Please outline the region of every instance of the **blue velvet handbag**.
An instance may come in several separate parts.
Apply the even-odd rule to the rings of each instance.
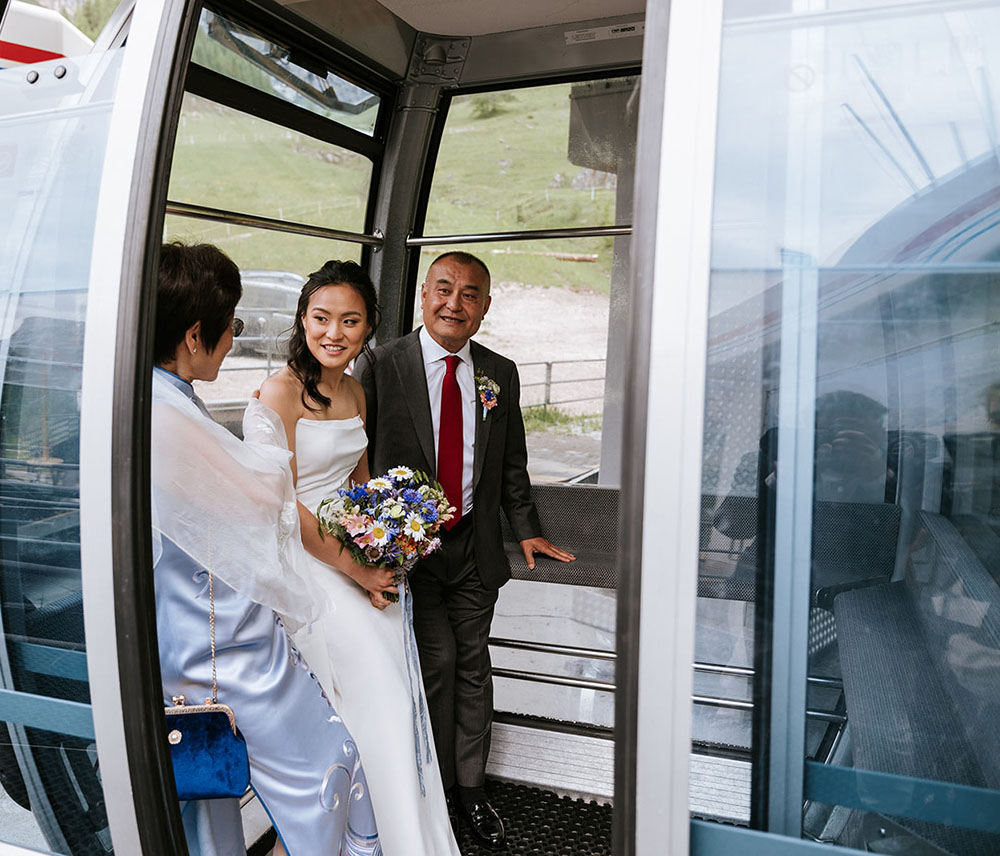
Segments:
[[[165,708],[165,719],[178,798],[182,800],[211,799],[242,796],[249,786],[250,772],[246,742],[237,730],[235,715],[231,708],[218,702],[215,654],[214,588],[211,573],[209,573],[210,609],[210,628],[212,651],[212,697],[200,705],[186,705],[184,696],[172,696],[173,706]]]

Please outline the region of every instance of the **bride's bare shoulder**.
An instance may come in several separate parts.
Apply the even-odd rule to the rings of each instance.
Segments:
[[[260,401],[278,412],[301,409],[301,403],[302,383],[287,366],[266,379],[260,386]]]

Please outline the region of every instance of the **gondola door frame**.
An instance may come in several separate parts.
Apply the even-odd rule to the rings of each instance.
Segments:
[[[201,10],[198,0],[140,0],[132,12],[120,79],[111,118],[94,233],[84,347],[84,375],[82,387],[80,489],[84,619],[96,741],[112,842],[117,853],[128,854],[187,854],[169,754],[163,735],[163,712],[153,590],[149,469],[150,397],[152,362],[153,300],[169,167],[186,68]]]

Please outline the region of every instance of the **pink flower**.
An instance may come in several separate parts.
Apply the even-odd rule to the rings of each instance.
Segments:
[[[342,523],[348,534],[357,540],[357,536],[369,533],[371,525],[374,521],[366,515],[360,514],[351,514],[342,519]],[[358,543],[363,543],[359,540]]]

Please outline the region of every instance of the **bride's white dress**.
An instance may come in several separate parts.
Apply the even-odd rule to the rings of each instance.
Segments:
[[[422,797],[417,770],[412,705],[403,640],[403,619],[398,602],[381,611],[371,605],[366,591],[341,572],[310,556],[308,567],[335,607],[295,636],[295,642],[354,737],[364,766],[385,856],[460,856],[449,820],[429,722],[426,731],[431,742],[430,763],[422,752],[423,773],[426,795]],[[342,420],[299,420],[296,430],[297,496],[314,513],[320,502],[346,483],[367,445],[361,417]]]

